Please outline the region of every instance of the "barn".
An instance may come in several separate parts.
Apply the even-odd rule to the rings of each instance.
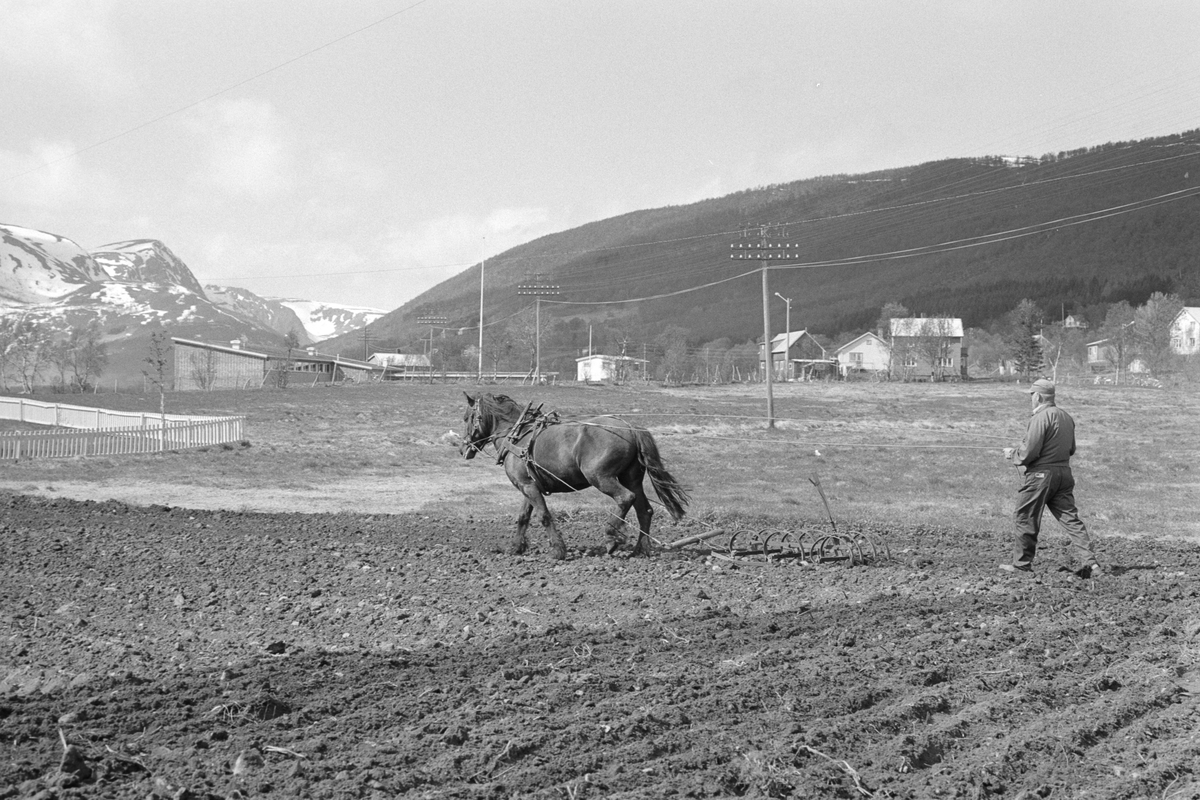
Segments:
[[[174,389],[178,391],[261,388],[265,386],[309,386],[324,383],[359,382],[379,378],[383,367],[335,355],[320,354],[313,347],[305,350],[248,349],[239,339],[224,345],[173,337]]]

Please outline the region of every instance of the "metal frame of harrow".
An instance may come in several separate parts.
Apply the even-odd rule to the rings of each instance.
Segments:
[[[724,548],[712,548],[734,556],[751,556],[760,555],[770,560],[798,559],[814,563],[845,562],[852,564],[864,564],[891,558],[890,549],[886,542],[861,533],[851,535],[813,531],[796,531],[779,528],[740,528],[730,534]]]

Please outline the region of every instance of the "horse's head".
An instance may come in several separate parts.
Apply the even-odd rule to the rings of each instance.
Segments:
[[[491,417],[484,412],[478,399],[464,392],[468,405],[463,417],[464,423],[464,433],[459,449],[462,456],[468,460],[473,459],[491,439]]]

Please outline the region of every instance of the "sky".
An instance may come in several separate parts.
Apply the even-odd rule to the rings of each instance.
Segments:
[[[206,284],[240,287],[264,295],[391,310],[487,257],[541,236],[634,210],[684,204],[749,188],[836,173],[856,173],[958,156],[1033,155],[1200,128],[1200,2],[1178,1],[904,0],[575,0],[0,0],[0,222],[58,233],[89,249],[138,237],[162,240]]]

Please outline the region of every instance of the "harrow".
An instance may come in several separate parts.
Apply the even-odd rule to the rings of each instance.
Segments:
[[[818,477],[814,475],[809,479],[821,497],[832,531],[799,529],[738,527],[731,530],[714,527],[707,531],[666,545],[667,549],[675,549],[692,544],[704,543],[711,552],[734,557],[761,557],[771,561],[794,559],[810,563],[847,562],[851,564],[869,564],[891,559],[890,548],[885,540],[863,533],[839,533],[826,495]]]
[[[886,541],[863,533],[852,534],[811,530],[793,530],[781,528],[755,528],[743,527],[730,530],[724,528],[716,529],[669,544],[667,549],[676,549],[685,545],[703,543],[713,552],[736,557],[762,557],[770,561],[797,560],[813,563],[846,562],[853,564],[869,564],[891,559],[891,553]]]

